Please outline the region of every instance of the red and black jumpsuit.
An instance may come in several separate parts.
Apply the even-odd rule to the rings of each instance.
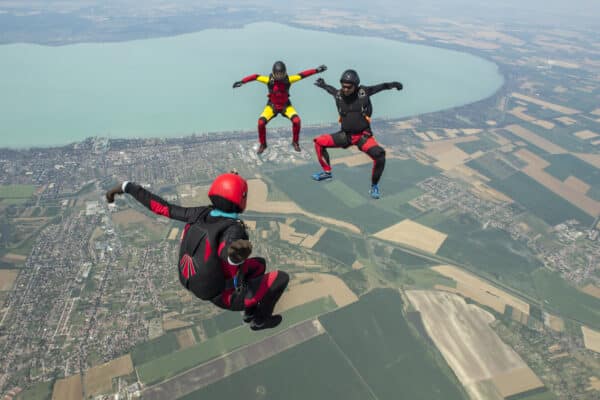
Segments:
[[[221,293],[209,300],[218,307],[235,311],[250,310],[257,315],[267,316],[271,315],[276,304],[286,287],[289,280],[288,274],[282,271],[273,271],[266,273],[266,262],[264,258],[258,257],[249,258],[239,265],[233,264],[228,258],[228,249],[231,243],[239,239],[249,240],[245,226],[242,221],[236,219],[236,223],[229,224],[219,236],[216,250],[220,261],[220,271],[216,274],[218,279],[211,279],[211,284],[221,289]],[[195,230],[189,228],[195,224],[206,226],[221,222],[227,217],[218,216],[214,217],[209,214],[215,208],[211,206],[189,207],[183,207],[171,204],[160,197],[132,182],[128,182],[125,187],[125,192],[131,195],[139,202],[156,214],[160,215],[186,223],[183,236]],[[181,278],[190,279],[197,271],[191,266],[180,270]],[[237,273],[240,269],[246,283],[234,288],[233,280]]]
[[[378,184],[385,166],[385,151],[376,141],[372,133],[370,123],[372,112],[372,107],[370,96],[384,90],[395,88],[391,83],[383,83],[378,85],[368,86],[360,86],[350,95],[344,96],[341,91],[326,83],[322,88],[335,98],[340,118],[341,130],[332,134],[324,134],[314,138],[315,149],[318,160],[324,171],[331,172],[331,166],[327,148],[345,148],[355,145],[363,152],[367,154],[373,161],[372,175],[371,180],[373,185]]]

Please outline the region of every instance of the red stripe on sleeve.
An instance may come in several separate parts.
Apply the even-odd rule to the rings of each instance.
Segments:
[[[154,200],[150,200],[150,210],[155,213],[163,216],[168,217],[170,216],[169,209],[167,205],[164,205]]]
[[[312,75],[317,73],[317,70],[315,69],[310,69],[303,71],[298,74],[304,78]]]

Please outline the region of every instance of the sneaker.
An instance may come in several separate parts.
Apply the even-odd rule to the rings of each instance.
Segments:
[[[250,325],[251,330],[258,331],[258,330],[267,329],[273,328],[279,325],[282,321],[282,315],[272,315],[267,317],[255,317],[252,321]]]
[[[301,150],[301,149],[298,142],[292,142],[293,147],[296,152],[300,152]]]
[[[312,178],[317,181],[320,181],[333,178],[332,177],[332,172],[322,171],[312,175]]]
[[[373,199],[378,199],[380,198],[380,191],[378,185],[374,184],[375,185],[372,185],[370,190],[369,193]]]
[[[258,147],[257,153],[258,155],[262,154],[267,147],[267,145],[265,144],[260,144],[259,149]]]

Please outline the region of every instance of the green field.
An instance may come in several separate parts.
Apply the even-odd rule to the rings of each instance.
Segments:
[[[283,330],[290,326],[327,312],[336,308],[335,302],[329,298],[322,298],[291,309],[283,313],[284,319],[280,326],[274,329],[256,332],[251,331],[247,326],[242,326],[218,335],[194,346],[158,358],[137,367],[137,371],[141,381],[145,384],[151,384],[159,382],[242,346],[256,342]]]
[[[403,303],[397,290],[389,289],[376,289],[363,296],[359,301],[320,318],[321,322],[336,344],[363,379],[369,386],[377,399],[398,399],[425,400],[442,399],[447,400],[467,398],[458,381],[437,351],[430,348],[411,330],[402,313]]]
[[[554,226],[569,219],[576,219],[585,225],[589,225],[593,222],[593,218],[589,215],[554,193],[523,173],[519,172],[503,180],[494,179],[487,184],[490,186],[504,193],[527,209],[531,213],[540,218],[550,225]]]
[[[241,314],[236,312],[223,311],[223,312],[212,318],[207,320],[202,320],[202,326],[208,337],[212,337],[218,335],[216,334],[222,333],[239,326],[243,324]]]
[[[490,277],[530,294],[536,294],[531,272],[540,267],[541,263],[525,245],[512,239],[509,234],[504,231],[493,228],[484,229],[479,222],[465,214],[444,218],[438,214],[436,218],[431,219],[437,223],[428,226],[449,235],[436,254],[485,273]]]
[[[559,400],[553,393],[549,391],[545,388],[540,388],[540,389],[527,392],[507,397],[506,400]]]
[[[393,249],[392,253],[390,258],[397,263],[404,267],[411,268],[420,268],[432,266],[438,264],[432,261],[406,252],[399,249]]]
[[[544,300],[543,306],[549,308],[549,311],[556,313],[567,318],[570,318],[596,329],[600,329],[600,299],[594,297],[586,294],[569,285],[557,274],[544,269],[538,269],[533,274],[535,285],[540,298]]]
[[[297,233],[310,235],[314,235],[318,231],[320,227],[317,225],[310,223],[304,221],[300,219],[296,219],[291,225],[296,231]]]
[[[0,185],[0,199],[26,199],[31,197],[35,191],[35,186],[33,185],[12,184],[10,185]]]
[[[328,335],[321,335],[306,342],[280,353],[257,364],[242,370],[218,382],[185,396],[180,400],[211,399],[276,399],[297,400],[316,399],[336,399],[377,400],[371,394],[368,387],[360,378]]]
[[[52,396],[54,381],[49,382],[45,382],[39,383],[29,389],[25,390],[15,397],[15,400],[50,400]]]
[[[375,201],[368,196],[372,164],[368,164],[351,168],[344,165],[338,165],[333,168],[334,180],[322,182],[314,182],[310,177],[318,168],[314,165],[304,165],[285,170],[277,170],[270,173],[270,177],[287,196],[295,201],[304,209],[313,213],[353,223],[368,233],[374,233],[405,218],[413,217],[419,212],[403,204],[419,194],[414,184],[440,172],[436,168],[423,165],[414,160],[402,160],[392,159],[387,161],[386,168],[380,184],[383,195],[381,200]]]
[[[403,272],[402,277],[403,283],[417,289],[430,289],[437,285],[442,285],[447,287],[456,288],[456,281],[440,274],[434,270],[430,269],[416,269],[414,270],[407,270]]]
[[[131,353],[133,364],[136,366],[146,363],[152,360],[179,350],[179,345],[176,337],[173,331],[159,337],[146,342],[141,343],[135,346],[135,347]]]
[[[330,257],[331,257],[348,266],[352,265],[356,259],[351,244],[351,240],[345,235],[331,229],[328,229],[314,246],[311,250],[323,253]]]
[[[472,160],[466,163],[467,166],[492,179],[505,179],[517,172],[517,171],[504,161],[492,153],[488,153],[474,160]]]
[[[478,151],[482,151],[484,152],[500,147],[500,144],[486,136],[479,136],[479,140],[468,142],[457,143],[454,145],[470,155]]]
[[[557,178],[564,181],[566,179],[570,176],[574,176],[593,186],[600,187],[600,170],[584,161],[570,154],[554,154],[545,158],[552,164],[545,169],[545,171]]]

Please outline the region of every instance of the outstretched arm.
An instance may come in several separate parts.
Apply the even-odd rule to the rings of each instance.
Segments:
[[[267,76],[257,74],[253,74],[243,78],[242,80],[238,81],[237,81],[233,84],[233,88],[238,88],[245,84],[249,82],[255,81],[255,80],[266,84],[269,80],[269,77]]]
[[[324,72],[328,68],[324,65],[320,65],[319,67],[312,69],[308,69],[298,73],[299,74],[291,75],[289,77],[290,84],[300,80],[318,73]]]
[[[395,81],[393,82],[388,82],[376,85],[370,86],[366,86],[364,87],[366,91],[369,96],[377,93],[383,90],[388,90],[393,89],[402,90],[403,86],[400,82]]]
[[[323,89],[333,96],[337,95],[338,90],[334,87],[330,85],[326,84],[326,83],[323,78],[319,78],[315,81],[314,85],[318,87]]]
[[[171,204],[165,200],[147,190],[135,183],[126,181],[111,189],[106,194],[107,202],[112,203],[116,194],[128,193],[147,208],[156,214],[164,216],[173,219],[189,223],[194,222],[202,213],[207,211],[209,207],[204,206],[200,207],[183,207]]]

